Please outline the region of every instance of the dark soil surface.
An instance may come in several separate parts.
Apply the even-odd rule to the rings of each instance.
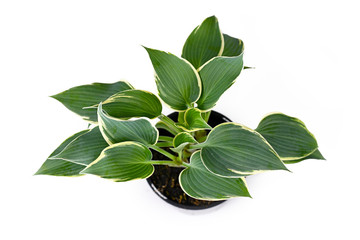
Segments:
[[[156,193],[166,201],[169,203],[178,207],[189,209],[201,209],[208,208],[217,205],[225,201],[208,201],[195,199],[185,194],[185,193],[181,188],[178,179],[179,174],[184,168],[171,167],[164,165],[156,165],[155,170],[152,176],[147,179],[148,182],[152,187],[157,189]],[[226,122],[230,120],[219,113],[212,111],[210,118],[208,123],[213,127],[221,123]],[[169,160],[168,158],[161,154],[155,151],[152,151],[153,155],[153,159],[160,160]],[[177,120],[177,113],[173,113],[168,116],[173,120]],[[160,135],[166,135],[171,136],[169,133],[160,129]]]

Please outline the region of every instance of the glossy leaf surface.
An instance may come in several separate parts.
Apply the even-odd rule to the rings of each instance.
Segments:
[[[239,197],[241,196],[250,197],[244,178],[226,178],[218,176],[210,172],[203,164],[200,157],[200,151],[194,153],[191,157],[190,163],[189,167],[184,170],[180,173],[179,180],[181,187],[185,193],[192,197],[197,199],[210,200],[222,200],[227,199],[233,197]]]
[[[101,154],[97,160],[90,164],[87,168],[82,171],[82,173],[93,174],[99,176],[103,178],[110,179],[121,182],[128,181],[136,179],[141,179],[146,178],[152,175],[154,168],[151,162],[152,155],[150,150],[143,145],[139,143],[133,142],[122,142],[110,146],[105,149]]]
[[[130,84],[124,81],[120,81],[112,84],[102,83],[95,83],[88,85],[84,85],[71,88],[70,89],[55,95],[51,96],[62,103],[66,107],[73,112],[81,116],[85,120],[92,122],[97,122],[97,114],[96,109],[83,109],[86,107],[94,105],[100,102],[105,100],[112,95],[118,92],[134,88]]]
[[[215,127],[208,135],[206,142],[202,143],[201,156],[203,162],[207,169],[216,174],[227,177],[238,177],[248,175],[267,170],[275,170],[282,169],[286,170],[285,166],[275,151],[265,139],[257,132],[239,124],[231,123],[224,123]]]

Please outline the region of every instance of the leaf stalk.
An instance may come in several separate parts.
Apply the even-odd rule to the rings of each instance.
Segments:
[[[163,149],[155,145],[150,145],[149,147],[154,150],[162,154],[175,162],[179,162],[178,161],[177,157]]]

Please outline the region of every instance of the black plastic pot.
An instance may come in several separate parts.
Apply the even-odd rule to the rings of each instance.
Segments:
[[[186,195],[184,191],[181,188],[178,179],[179,175],[183,168],[170,167],[165,165],[156,165],[155,170],[152,176],[147,179],[147,181],[156,194],[168,203],[172,205],[180,208],[196,210],[205,209],[219,205],[225,201],[208,201],[195,199]],[[215,111],[212,111],[209,119],[208,123],[212,128],[221,123],[228,122],[232,122],[227,117]],[[160,160],[168,160],[165,156],[155,151],[152,151],[153,155],[153,159]],[[174,112],[167,116],[176,122],[178,117],[178,112]],[[165,130],[159,129],[160,135],[167,136],[173,136]]]

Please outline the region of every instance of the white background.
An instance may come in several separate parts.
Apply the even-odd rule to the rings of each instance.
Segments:
[[[246,239],[359,239],[359,160],[359,73],[359,15],[356,1],[189,1],[47,1],[5,1],[0,2],[0,84],[1,112],[0,239]],[[269,112],[278,111],[300,118],[316,136],[321,150],[328,161],[309,160],[289,167],[292,172],[276,171],[248,177],[248,185],[253,199],[237,198],[210,210],[194,212],[177,209],[164,202],[155,195],[144,180],[122,183],[115,183],[92,176],[69,178],[33,175],[47,157],[65,138],[87,127],[86,123],[49,96],[74,86],[96,82],[114,82],[125,78],[137,88],[156,92],[151,63],[142,45],[171,52],[180,56],[183,43],[194,27],[211,15],[217,15],[223,32],[242,39],[245,43],[245,64],[257,69],[243,71],[236,83],[221,99],[215,108],[236,122],[255,128],[262,117]],[[171,113],[168,108],[163,113]]]

